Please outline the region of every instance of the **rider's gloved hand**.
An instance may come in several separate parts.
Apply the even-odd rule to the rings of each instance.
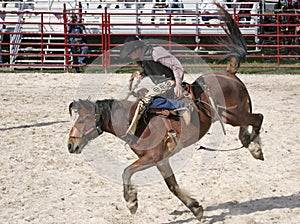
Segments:
[[[174,87],[174,92],[177,98],[178,97],[179,98],[183,96],[184,92],[184,91],[183,87],[179,84],[176,84],[175,89]]]
[[[134,77],[138,79],[144,78],[143,77],[143,73],[142,73],[138,71],[137,70],[134,74],[133,72]]]

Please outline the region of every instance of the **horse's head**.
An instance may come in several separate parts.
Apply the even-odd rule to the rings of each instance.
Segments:
[[[98,105],[90,101],[84,100],[75,101],[69,104],[69,113],[73,120],[73,125],[70,131],[68,141],[68,149],[70,153],[81,153],[82,149],[86,146],[89,141],[97,137],[103,133],[101,126],[101,112],[99,109]]]

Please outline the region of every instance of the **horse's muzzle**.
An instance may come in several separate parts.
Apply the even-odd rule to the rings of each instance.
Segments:
[[[69,142],[67,146],[68,148],[69,153],[74,153],[78,154],[81,153],[81,149],[80,149],[79,145],[76,145],[76,146],[71,142]]]

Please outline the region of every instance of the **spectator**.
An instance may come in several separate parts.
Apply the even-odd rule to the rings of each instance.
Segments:
[[[170,13],[183,13],[184,11],[184,7],[182,1],[183,0],[172,0],[169,5],[170,10],[167,11]]]
[[[86,46],[87,42],[85,37],[82,35],[85,29],[84,24],[83,26],[82,21],[78,21],[77,17],[76,15],[72,15],[69,20],[69,26],[68,24],[67,30],[68,34],[77,34],[75,35],[70,35],[68,36],[68,40],[69,44],[84,44],[81,46],[70,45],[71,51],[73,55],[72,57],[74,66],[75,65],[83,65],[84,60],[85,58],[85,54],[87,54],[88,50],[88,46]],[[75,66],[75,70],[76,72],[80,72],[79,66]],[[81,47],[81,54],[79,57],[74,55],[79,53]]]
[[[215,3],[219,4],[221,6],[225,9],[229,9],[228,8],[226,4],[226,0],[203,0],[202,4],[200,5],[201,13],[202,15],[203,13],[202,20],[204,21],[208,21],[212,19],[219,19],[219,17],[217,14],[219,13],[219,9],[216,5]],[[212,15],[207,15],[209,14],[214,14]]]
[[[2,8],[5,9],[8,3],[7,4],[7,0],[2,0]]]
[[[97,9],[102,9],[102,0],[99,0],[100,3],[97,7]]]
[[[288,4],[287,0],[278,0],[278,1],[274,6],[274,13],[277,14],[284,13],[286,10],[288,6]],[[283,23],[287,23],[287,16],[283,16],[277,17],[276,15],[275,19],[276,17],[276,22]],[[281,27],[282,30],[284,30],[287,28],[285,27]],[[277,21],[277,18],[279,18],[279,21]]]
[[[154,0],[154,3],[152,13],[155,13],[156,10],[154,9],[160,9],[167,8],[168,6],[167,1],[165,0]]]
[[[288,2],[285,0],[278,0],[278,1],[274,6],[274,12],[277,13],[282,13],[287,8]]]
[[[238,0],[238,2],[246,2],[248,3],[244,3],[240,4],[240,9],[238,13],[240,15],[239,18],[242,21],[248,21],[248,23],[251,19],[251,16],[250,16],[252,8],[253,8],[253,2],[257,2],[260,0]]]
[[[153,0],[153,7],[151,12],[152,14],[156,13],[156,11],[162,12],[162,9],[166,9],[168,6],[167,1],[165,0]],[[155,16],[154,18],[154,15],[151,19],[151,23],[154,23]]]

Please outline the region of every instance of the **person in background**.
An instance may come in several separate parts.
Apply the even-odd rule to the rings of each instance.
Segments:
[[[184,4],[183,6],[182,0],[171,0],[169,4],[168,3],[169,9],[167,12],[170,13],[184,13]]]
[[[168,6],[167,1],[165,0],[154,0],[153,3],[153,8],[154,12],[153,10],[152,13],[155,13],[155,8],[156,9],[160,9],[167,8]]]
[[[259,0],[238,0],[238,2],[248,2],[246,3],[242,3],[239,8],[240,8],[239,13],[238,11],[239,17],[239,19],[242,21],[247,21],[247,22],[251,21],[251,16],[246,14],[251,14],[251,11],[253,7],[253,2],[259,2]]]
[[[184,77],[184,70],[179,60],[162,46],[149,44],[135,37],[128,37],[125,41],[120,53],[120,57],[124,58],[128,57],[136,62],[142,70],[141,72],[136,72],[135,77],[143,77],[148,76],[155,85],[152,89],[150,89],[142,99],[140,99],[130,125],[126,133],[122,138],[126,141],[136,141],[135,133],[138,122],[146,108],[150,105],[154,97],[160,96],[162,97],[176,99],[181,98],[184,94],[184,90],[182,86],[182,82]],[[189,113],[187,110],[187,114],[183,114],[183,117]]]
[[[99,4],[100,3],[97,7],[97,9],[102,9],[102,0],[99,0]]]
[[[153,0],[153,7],[151,13],[154,14],[156,13],[157,10],[159,13],[162,13],[167,10],[168,6],[167,0]],[[155,18],[154,15],[151,19],[151,23],[154,23]]]
[[[5,9],[7,5],[9,0],[2,0],[2,8]]]
[[[84,32],[85,28],[81,21],[78,21],[77,17],[76,15],[72,15],[69,20],[69,23],[67,29],[68,35],[69,33],[68,39],[68,43],[71,44],[70,47],[71,51],[73,55],[78,54],[79,51],[80,53],[80,47],[81,49],[81,56],[72,56],[74,65],[83,65],[85,58],[86,53],[87,55],[88,49],[87,42],[86,38],[82,35]],[[74,66],[76,72],[80,72],[80,70],[79,66]],[[73,44],[82,44],[84,45],[77,47],[79,46],[71,45]],[[72,35],[72,34],[76,34],[77,35]]]
[[[201,14],[203,14],[202,19],[204,22],[208,21],[212,19],[219,19],[219,16],[217,15],[219,12],[219,8],[214,4],[216,3],[223,7],[223,8],[227,10],[228,8],[226,4],[226,0],[203,0],[202,4],[200,6]],[[210,14],[215,14],[213,15],[208,15]]]

